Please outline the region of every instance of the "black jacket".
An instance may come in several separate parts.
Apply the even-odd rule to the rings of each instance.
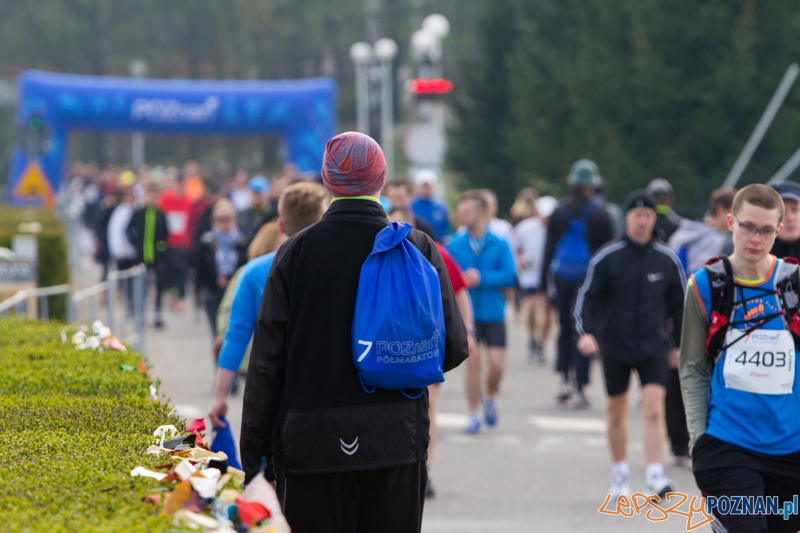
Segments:
[[[215,255],[217,245],[212,232],[209,231],[201,237],[194,266],[196,270],[196,283],[199,287],[211,292],[225,292],[217,284],[218,273]],[[241,236],[236,246],[238,256],[237,269],[242,266],[247,262],[247,244]]]
[[[363,390],[352,358],[351,331],[361,267],[372,249],[376,234],[389,223],[381,205],[373,201],[344,199],[333,202],[321,221],[288,240],[278,251],[267,279],[253,341],[244,399],[240,448],[247,482],[259,472],[263,458],[289,475],[344,472],[401,466],[425,461],[429,439],[428,394],[411,401],[397,391],[376,389],[371,395]],[[431,238],[414,229],[408,238],[429,260],[439,272],[446,332],[444,371],[451,370],[467,358],[467,336],[443,259]],[[271,480],[274,470],[268,466],[265,473]]]
[[[557,243],[569,226],[569,220],[560,209],[564,204],[575,218],[579,217],[589,201],[596,199],[601,202],[600,198],[593,197],[588,200],[575,192],[560,201],[558,206],[551,215],[548,224],[544,259],[542,271],[541,287],[548,287],[549,270]],[[606,209],[602,208],[596,211],[589,219],[587,223],[587,239],[590,250],[593,254],[605,244],[614,238],[613,224]]]
[[[138,262],[144,262],[148,264],[153,264],[147,262],[144,254],[146,233],[146,214],[148,207],[147,205],[134,212],[132,216],[126,231],[126,235],[129,241],[136,250]],[[167,249],[168,227],[164,213],[154,207],[149,207],[155,211],[155,222],[152,246],[154,251],[154,260],[158,260]]]
[[[592,259],[576,300],[574,315],[577,334],[591,333],[597,338],[604,358],[631,362],[666,356],[671,347],[679,347],[683,312],[683,299],[685,291],[685,276],[679,260],[670,249],[654,240],[643,246],[632,242],[627,236],[601,249]],[[672,319],[672,336],[668,329],[668,319]]]
[[[681,217],[676,214],[672,209],[667,206],[659,205],[657,211],[657,218],[654,230],[655,234],[662,242],[667,243],[669,239],[678,229],[681,223]]]
[[[793,257],[794,258],[800,260],[800,241],[788,242],[783,241],[779,238],[776,238],[771,251],[771,254],[779,258]]]

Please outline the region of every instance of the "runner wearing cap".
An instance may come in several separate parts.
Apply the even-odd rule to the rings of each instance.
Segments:
[[[646,191],[653,197],[656,202],[656,207],[657,219],[655,227],[655,234],[662,242],[666,243],[672,235],[677,231],[681,224],[682,220],[672,209],[674,202],[674,191],[672,186],[665,178],[655,178],[649,182]]]
[[[276,218],[277,213],[271,209],[268,202],[270,189],[269,181],[263,176],[255,176],[249,180],[248,187],[251,192],[251,203],[248,209],[239,213],[237,219],[237,224],[244,240],[249,245],[262,225]]]
[[[450,229],[449,212],[446,206],[441,202],[434,198],[434,188],[438,180],[436,173],[432,170],[428,169],[422,169],[415,174],[414,183],[417,194],[411,201],[409,208],[417,219],[424,221],[432,228],[437,242],[441,242],[446,237],[450,234]]]
[[[796,353],[797,345],[785,322],[797,317],[783,317],[779,310],[789,308],[790,296],[796,297],[796,290],[787,285],[780,294],[776,290],[778,283],[797,274],[797,267],[768,253],[782,226],[784,203],[774,189],[762,184],[744,186],[736,195],[727,222],[733,238],[734,250],[729,259],[730,276],[725,274],[726,268],[710,271],[715,265],[700,269],[692,275],[686,295],[680,358],[680,376],[690,435],[695,479],[703,495],[719,497],[777,496],[780,508],[796,497],[800,483],[800,400]],[[743,532],[797,532],[800,527],[800,515],[730,514],[718,517],[716,531]],[[717,345],[712,342],[710,355],[707,347],[712,314],[712,278],[715,284],[714,295],[724,286],[732,301],[727,328],[722,330],[724,342]],[[718,308],[714,311],[714,325],[722,324]]]
[[[551,196],[544,196],[535,201],[536,215],[523,220],[515,227],[514,248],[519,268],[519,285],[526,304],[529,357],[538,359],[543,365],[545,361],[543,345],[548,337],[552,322],[552,307],[545,287],[541,285],[544,252],[547,235],[547,224],[557,204],[556,200]],[[538,324],[540,314],[542,324]]]
[[[573,310],[576,295],[591,255],[613,239],[613,223],[601,200],[597,196],[597,190],[602,182],[597,165],[592,160],[582,159],[573,164],[567,180],[572,193],[563,199],[555,209],[548,223],[541,286],[548,288],[558,310],[560,328],[556,369],[563,379],[555,399],[560,403],[565,403],[572,399],[573,407],[583,409],[591,406],[582,389],[589,383],[590,360],[582,356],[577,349],[574,336]],[[570,249],[563,240],[575,223],[583,221],[581,250]],[[580,257],[580,264],[571,265],[582,270],[578,276],[564,276],[560,270],[561,261],[556,258],[560,251],[566,259]]]
[[[579,350],[586,357],[601,353],[606,387],[607,436],[613,463],[611,493],[612,497],[630,493],[629,481],[630,477],[626,454],[627,436],[628,389],[631,372],[636,369],[642,386],[642,413],[644,420],[643,442],[646,461],[646,493],[663,495],[672,490],[672,482],[664,475],[663,464],[665,433],[664,403],[667,374],[667,359],[680,337],[683,308],[682,301],[685,283],[683,270],[675,254],[652,237],[656,220],[655,201],[642,190],[631,193],[626,204],[625,216],[626,232],[622,238],[604,247],[591,259],[585,280],[578,293],[574,314]],[[667,323],[670,318],[676,326],[673,332],[668,332]]]
[[[785,210],[783,220],[783,226],[778,234],[771,251],[772,255],[780,258],[793,257],[800,260],[800,185],[794,182],[784,181],[784,182],[773,184],[772,188],[778,192],[784,202]]]
[[[667,384],[665,409],[667,432],[676,466],[686,466],[690,464],[688,444],[689,436],[680,386],[677,353],[670,358]],[[655,200],[657,217],[654,233],[664,244],[677,231],[683,221],[672,209],[674,202],[674,193],[672,185],[665,179],[657,178],[650,181],[646,190]]]

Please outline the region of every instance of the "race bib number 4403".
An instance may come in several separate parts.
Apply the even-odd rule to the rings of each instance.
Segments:
[[[727,347],[723,371],[726,387],[751,393],[776,395],[792,393],[795,371],[795,347],[791,333],[787,331],[757,330],[747,334],[743,331],[735,328],[730,328],[726,337]]]

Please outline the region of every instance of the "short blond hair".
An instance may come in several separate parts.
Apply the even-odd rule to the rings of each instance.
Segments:
[[[300,182],[288,186],[283,192],[278,202],[278,212],[284,226],[284,232],[290,237],[320,220],[324,212],[327,195],[322,186],[313,182]]]

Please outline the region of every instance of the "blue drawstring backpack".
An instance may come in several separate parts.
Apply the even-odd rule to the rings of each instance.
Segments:
[[[402,391],[409,398],[420,398],[428,385],[444,381],[443,364],[445,353],[445,330],[440,282],[437,270],[407,237],[413,227],[407,224],[392,222],[377,234],[372,251],[361,267],[352,332],[352,345],[353,359],[364,390],[370,394],[377,388]],[[423,389],[417,396],[411,396],[402,389]]]
[[[213,428],[212,439],[213,439],[209,448],[211,452],[224,452],[228,457],[227,461],[228,465],[241,470],[242,468],[237,457],[237,449],[232,431],[231,432],[230,424],[224,416],[219,418],[227,426],[224,428]]]
[[[556,280],[575,284],[581,283],[586,272],[592,255],[587,236],[587,222],[602,205],[596,199],[588,203],[581,214],[577,218],[573,217],[569,209],[563,203],[560,208],[568,222],[568,227],[557,242],[549,268],[550,272]]]

